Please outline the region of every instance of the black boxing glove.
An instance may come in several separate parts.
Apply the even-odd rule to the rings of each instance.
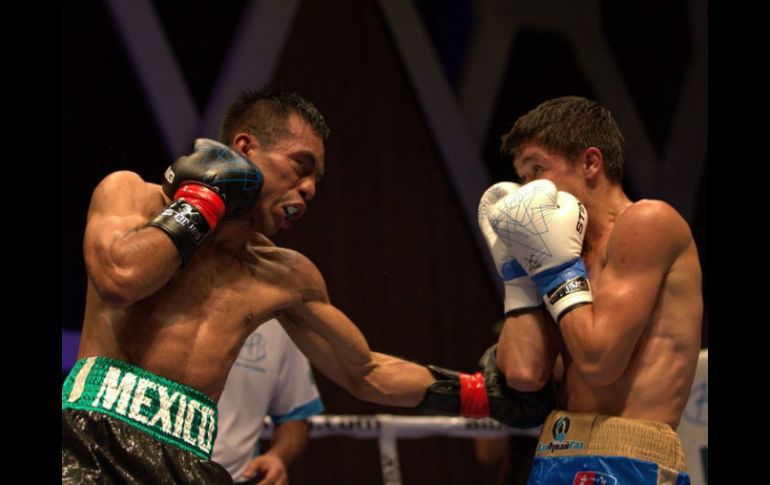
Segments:
[[[164,193],[173,201],[148,225],[160,228],[171,238],[182,256],[183,264],[188,261],[194,251],[210,233],[214,232],[220,220],[234,218],[246,211],[256,201],[263,184],[262,172],[252,163],[237,152],[218,142],[208,139],[196,139],[195,150],[192,154],[178,158],[165,172],[162,187]]]
[[[529,428],[541,425],[549,413],[555,406],[556,391],[552,381],[543,388],[534,392],[521,392],[506,386],[504,375],[497,369],[496,358],[497,343],[486,351],[479,362],[481,372],[471,375],[430,365],[427,367],[438,381],[428,388],[424,397],[418,407],[424,414],[457,415],[474,418],[491,417],[503,424],[518,428]]]

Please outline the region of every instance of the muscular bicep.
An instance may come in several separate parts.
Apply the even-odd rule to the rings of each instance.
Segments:
[[[595,333],[595,351],[600,355],[607,353],[616,354],[616,358],[607,360],[606,365],[625,367],[640,336],[645,329],[656,300],[664,274],[665,269],[656,258],[645,258],[640,253],[635,256],[637,263],[625,268],[607,266],[602,276],[601,284],[594,293],[594,305],[593,309]],[[561,323],[566,330],[572,323],[568,318]],[[646,266],[637,266],[644,262]]]
[[[661,202],[645,201],[633,205],[618,220],[607,246],[607,263],[593,289],[594,307],[581,307],[567,314],[560,322],[560,329],[571,356],[578,363],[582,363],[585,371],[584,376],[589,381],[608,383],[619,377],[625,369],[640,336],[644,331],[656,306],[663,282],[674,261],[686,245],[690,237],[689,228],[673,208]]]
[[[607,328],[615,328],[619,332],[615,340],[624,340],[632,336],[634,343],[645,327],[656,304],[664,280],[677,256],[682,252],[691,238],[687,225],[671,207],[661,202],[648,201],[635,204],[619,221],[607,247],[607,263],[595,295],[594,308],[595,316]]]
[[[139,298],[158,288],[154,284],[152,290],[147,290],[147,283],[151,282],[141,270],[144,266],[151,274],[167,276],[159,259],[172,260],[178,256],[172,242],[159,230],[145,227],[150,218],[148,211],[149,202],[147,184],[136,174],[129,172],[116,172],[105,178],[94,191],[89,209],[84,240],[84,257],[89,278],[104,300],[118,303]]]
[[[84,243],[84,247],[87,259],[92,259],[91,256],[102,256],[109,249],[115,240],[130,230],[139,227],[148,221],[141,211],[141,206],[135,200],[143,189],[144,183],[137,175],[129,172],[119,172],[110,175],[101,182],[93,192],[89,208]]]

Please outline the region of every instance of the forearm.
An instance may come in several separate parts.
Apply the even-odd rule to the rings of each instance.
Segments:
[[[416,406],[423,396],[427,387],[435,381],[427,368],[395,357],[370,351],[366,341],[356,326],[337,309],[327,304],[307,304],[277,313],[278,319],[297,346],[318,370],[359,399],[386,405],[401,406]]]
[[[147,297],[162,288],[175,274],[182,262],[177,250],[166,234],[156,228],[145,226],[120,234],[86,252],[86,258],[89,268],[89,274],[99,294],[105,301],[120,306],[129,304]]]
[[[351,386],[369,372],[373,364],[368,344],[358,328],[339,310],[327,303],[317,302],[309,302],[279,311],[275,315],[294,342],[315,367],[338,384],[352,392]]]
[[[615,381],[623,374],[630,358],[633,347],[629,345],[629,339],[614,339],[612,330],[602,326],[602,322],[593,305],[584,305],[569,312],[561,318],[559,329],[573,365],[587,384],[597,387],[602,387],[610,384]]]
[[[421,402],[428,387],[436,381],[430,371],[424,366],[382,353],[371,352],[372,360],[374,365],[364,377],[361,388],[361,399],[381,404],[404,407],[415,407]]]
[[[270,449],[265,454],[277,456],[287,467],[302,452],[306,445],[309,435],[309,426],[306,421],[293,420],[282,423],[276,426],[271,441]]]
[[[535,391],[541,388],[551,379],[553,366],[558,350],[556,330],[541,308],[536,308],[507,316],[499,341],[498,352],[498,365],[506,377],[506,382],[508,386],[520,391],[529,392]]]

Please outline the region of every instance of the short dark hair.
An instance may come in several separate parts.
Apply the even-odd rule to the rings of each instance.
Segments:
[[[517,120],[510,132],[502,136],[501,152],[506,156],[515,159],[517,149],[526,142],[533,141],[548,149],[565,155],[569,160],[574,160],[585,148],[594,147],[600,149],[603,155],[605,172],[611,181],[621,183],[623,175],[623,161],[624,139],[616,122],[609,111],[595,102],[581,97],[568,96],[552,99],[544,102]]]
[[[264,148],[269,149],[279,140],[288,134],[287,121],[290,113],[295,113],[301,116],[312,128],[317,135],[324,141],[328,139],[329,129],[322,115],[314,105],[294,92],[285,91],[269,88],[259,90],[249,90],[242,92],[234,102],[228,108],[223,119],[219,134],[219,140],[228,146],[239,131],[247,131],[253,134]]]

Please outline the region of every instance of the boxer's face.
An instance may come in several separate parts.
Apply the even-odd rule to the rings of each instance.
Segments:
[[[534,142],[526,142],[516,149],[516,156],[514,160],[514,168],[519,177],[521,185],[535,180],[546,179],[554,183],[558,190],[567,192],[580,199],[583,192],[584,178],[580,163],[570,161],[564,155],[546,148]]]
[[[314,132],[311,126],[299,115],[291,112],[287,122],[288,134],[268,149],[262,149],[254,137],[246,152],[246,156],[263,171],[264,183],[260,196],[252,211],[252,222],[258,230],[269,236],[273,235],[281,229],[287,228],[295,221],[303,216],[307,208],[307,204],[315,195],[317,185],[324,172],[324,148],[322,139]]]

